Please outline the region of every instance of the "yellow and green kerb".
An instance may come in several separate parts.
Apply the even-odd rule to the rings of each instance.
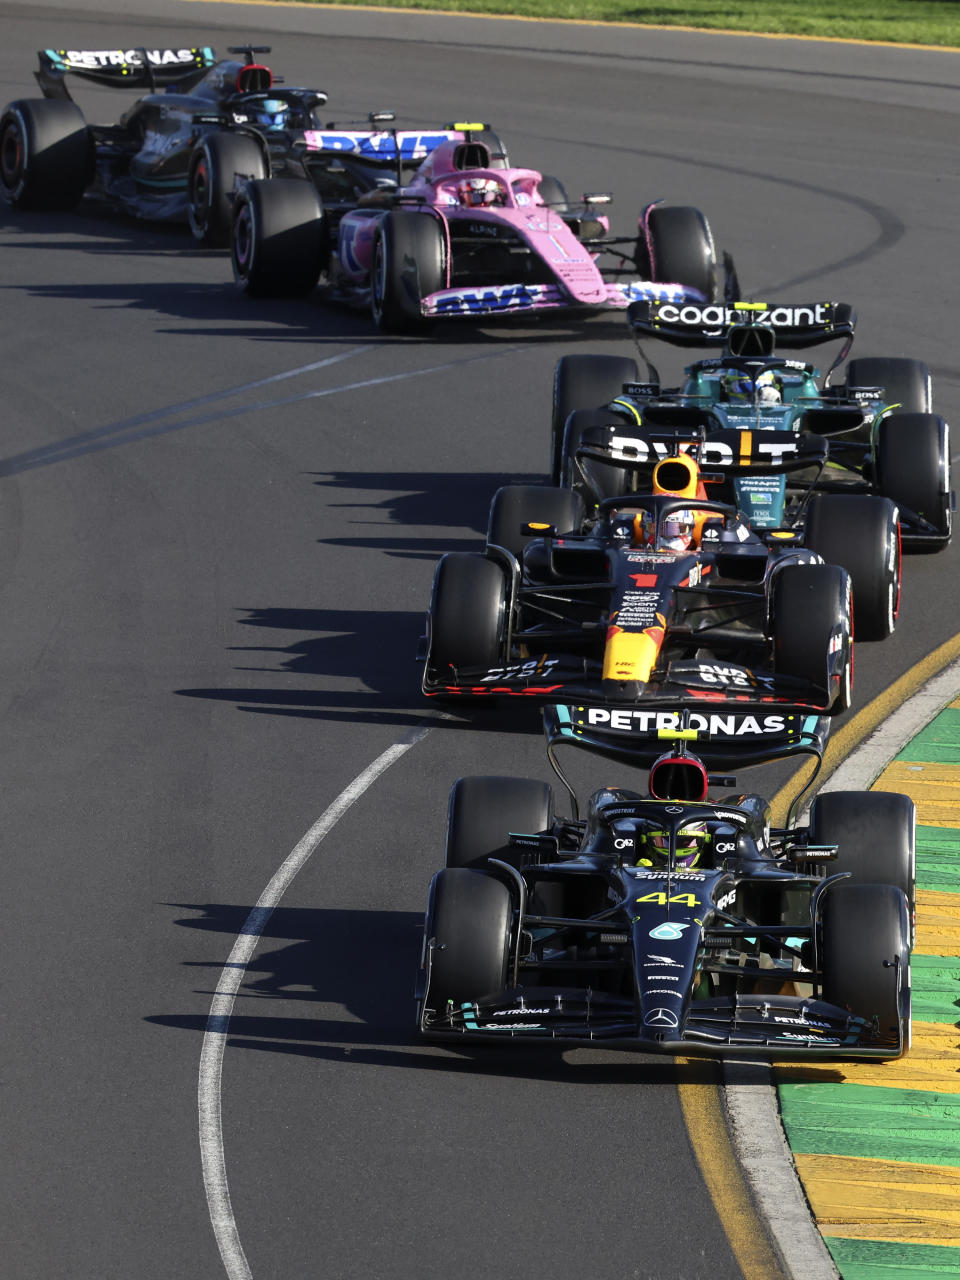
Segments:
[[[822,1067],[784,1067],[777,1072],[784,1125],[804,1188],[821,1232],[844,1280],[907,1280],[960,1274],[960,703],[958,699],[915,737],[875,782],[872,789],[909,793],[917,807],[917,940],[912,962],[913,1046],[905,1058],[893,1063],[835,1064]]]

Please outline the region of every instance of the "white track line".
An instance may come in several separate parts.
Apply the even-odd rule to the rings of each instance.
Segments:
[[[211,1222],[228,1280],[252,1280],[252,1274],[241,1244],[231,1204],[224,1154],[221,1107],[222,1066],[233,1005],[263,930],[287,888],[337,822],[385,771],[430,732],[430,726],[423,726],[386,750],[349,784],[303,836],[272,877],[245,922],[222,971],[209,1012],[201,1051],[198,1087],[199,1134],[203,1179]]]

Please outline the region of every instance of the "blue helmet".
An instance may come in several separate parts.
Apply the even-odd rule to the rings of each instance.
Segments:
[[[725,399],[730,401],[753,402],[754,386],[753,379],[747,374],[737,371],[725,373],[722,379],[722,387]]]
[[[722,380],[722,387],[725,400],[732,402],[771,404],[779,404],[782,398],[780,382],[773,370],[763,370],[754,381],[748,374],[738,371],[731,371],[724,374]]]
[[[255,109],[252,113],[255,121],[259,126],[268,129],[285,129],[290,108],[287,102],[281,99],[265,99],[255,104]]]

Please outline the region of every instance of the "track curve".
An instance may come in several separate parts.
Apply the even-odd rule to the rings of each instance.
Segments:
[[[343,816],[273,912],[236,1001],[223,1061],[223,1133],[233,1209],[254,1277],[549,1274],[730,1279],[741,1275],[684,1133],[672,1062],[606,1053],[447,1052],[411,1040],[412,982],[425,889],[440,855],[447,788],[463,772],[547,774],[534,713],[444,721],[420,701],[412,655],[437,555],[476,544],[494,487],[543,473],[552,364],[566,349],[630,351],[620,323],[440,330],[430,342],[381,340],[363,317],[309,303],[253,304],[234,297],[224,257],[195,250],[188,234],[85,208],[77,216],[28,217],[2,210],[5,441],[0,459],[0,588],[4,609],[0,714],[8,899],[3,1060],[10,1107],[2,1248],[11,1276],[214,1276],[219,1270],[197,1155],[195,1089],[201,1039],[222,964],[271,875],[319,816],[379,754],[427,719],[434,727]],[[710,36],[227,4],[125,3],[122,18],[94,0],[86,8],[2,3],[1,100],[29,94],[36,48],[152,41],[264,42],[288,80],[327,88],[332,116],[354,118],[385,105],[412,119],[491,118],[517,156],[583,190],[614,189],[616,226],[653,196],[704,207],[750,293],[850,299],[861,313],[859,353],[921,355],[933,368],[939,411],[960,420],[960,389],[948,279],[960,228],[955,153],[960,67],[955,55]],[[907,561],[901,627],[889,643],[858,650],[858,706],[957,629],[956,551]],[[94,116],[110,119],[119,99],[94,91]],[[585,786],[606,776],[587,762],[575,770]]]

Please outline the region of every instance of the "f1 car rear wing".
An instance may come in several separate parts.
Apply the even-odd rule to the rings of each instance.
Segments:
[[[110,88],[139,89],[153,89],[179,83],[190,83],[216,64],[216,54],[211,47],[157,48],[141,47],[123,50],[90,50],[46,49],[38,52],[40,69],[34,74],[45,96],[52,98],[70,97],[64,80],[68,73],[93,83]]]
[[[763,302],[736,302],[729,304],[676,303],[653,299],[637,301],[628,307],[628,318],[635,335],[655,338],[683,347],[709,347],[721,342],[729,345],[733,333],[742,341],[747,340],[747,350],[730,350],[732,355],[770,355],[771,351],[749,350],[749,330],[771,330],[780,349],[796,349],[810,347],[834,340],[853,337],[857,316],[850,304],[830,302],[790,305],[782,305]]]

